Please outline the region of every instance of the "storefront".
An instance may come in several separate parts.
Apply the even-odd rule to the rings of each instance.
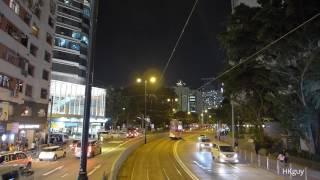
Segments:
[[[72,137],[75,138],[81,137],[83,122],[82,124],[83,120],[82,118],[67,118],[63,117],[61,118],[57,118],[52,120],[50,126],[50,132],[63,133],[67,134]],[[90,120],[89,133],[92,138],[96,137],[97,136],[97,132],[101,130],[104,130],[105,126],[105,123],[110,119],[104,118],[99,118],[95,119],[91,118]]]

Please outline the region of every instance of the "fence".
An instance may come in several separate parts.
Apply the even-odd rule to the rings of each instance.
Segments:
[[[280,162],[279,160],[272,158],[268,156],[264,156],[257,154],[256,153],[244,150],[239,150],[238,154],[241,162],[249,163],[250,164],[255,167],[264,169],[271,172],[284,177],[285,179],[302,180],[320,180],[320,172],[315,170],[292,163],[288,163]]]

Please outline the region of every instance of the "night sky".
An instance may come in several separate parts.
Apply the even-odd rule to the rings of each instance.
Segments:
[[[124,86],[133,83],[136,75],[144,72],[149,69],[157,69],[161,72],[168,58],[192,7],[194,2],[193,0],[100,0],[100,5],[97,34],[97,41],[95,67],[95,83],[106,86]],[[224,61],[224,54],[218,43],[217,38],[218,33],[225,30],[226,21],[231,11],[230,0],[199,0],[199,3],[192,17],[183,37],[169,66],[165,76],[165,80],[168,85],[174,85],[175,82],[180,79],[186,82],[188,86],[196,88],[202,84],[199,78],[213,77],[221,72]]]

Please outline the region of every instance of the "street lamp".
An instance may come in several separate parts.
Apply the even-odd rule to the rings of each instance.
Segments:
[[[144,95],[145,93],[145,100],[144,105],[145,103],[144,118],[144,128],[145,144],[147,143],[146,134],[146,124],[145,120],[146,122],[147,106],[147,88],[148,80],[146,79],[144,79],[144,84],[145,90]],[[150,76],[149,82],[153,84],[156,82],[156,79],[153,75],[151,78]],[[141,78],[137,78],[136,81],[138,83],[142,83],[143,80]]]

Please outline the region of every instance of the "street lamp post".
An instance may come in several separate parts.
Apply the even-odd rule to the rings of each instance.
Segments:
[[[90,40],[89,43],[87,64],[88,64],[86,76],[85,97],[85,102],[83,120],[83,124],[81,142],[81,148],[80,167],[78,176],[78,180],[88,180],[87,169],[87,160],[88,142],[89,130],[90,118],[91,96],[92,81],[93,77],[92,68],[92,63],[94,59],[95,54],[94,53],[96,38],[96,29],[98,12],[99,0],[94,0],[90,2],[91,9],[90,18],[90,23],[91,27],[89,33]]]
[[[144,142],[146,145],[147,141],[146,134],[147,129],[146,128],[147,112],[147,88],[148,80],[145,79],[144,82],[144,127],[143,125],[144,129]],[[150,83],[154,83],[156,82],[156,78],[155,77],[151,77],[150,79]],[[141,83],[142,81],[141,77],[140,79],[139,77],[136,81],[138,82],[136,83]]]

